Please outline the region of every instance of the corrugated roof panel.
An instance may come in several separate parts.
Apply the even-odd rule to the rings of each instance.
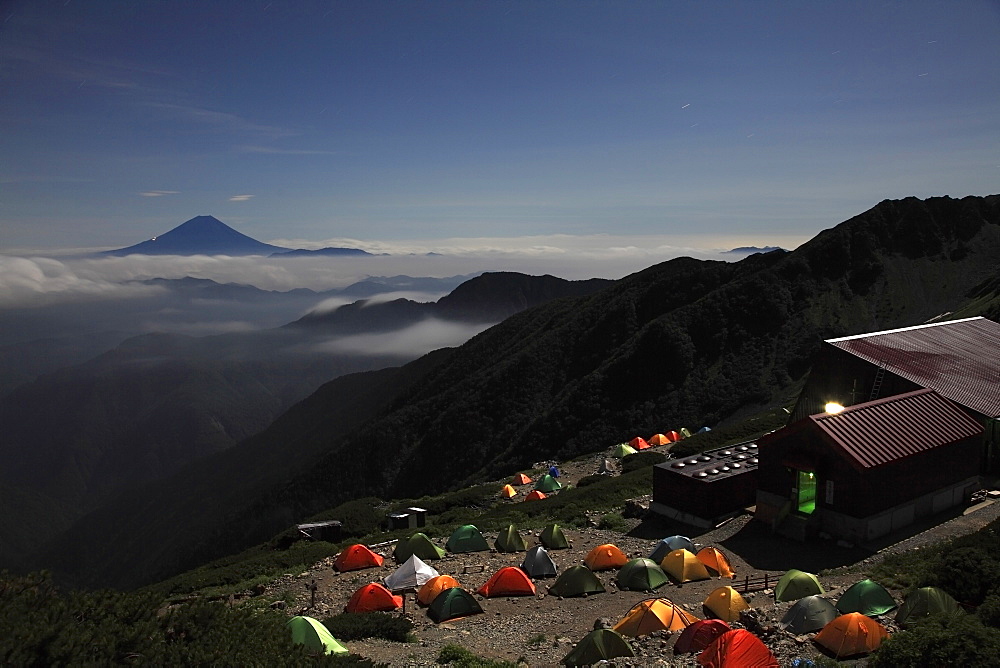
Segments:
[[[885,366],[887,371],[925,387],[935,390],[943,396],[989,417],[1000,417],[1000,325],[983,317],[966,319],[828,340],[827,343],[868,361],[877,366]]]
[[[981,434],[983,429],[979,423],[949,401],[933,391],[926,389],[852,406],[837,414],[818,414],[809,418],[862,468],[871,468],[904,458],[950,443]]]

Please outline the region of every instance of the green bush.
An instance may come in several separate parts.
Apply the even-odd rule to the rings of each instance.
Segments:
[[[975,605],[982,603],[988,594],[997,584],[997,570],[1000,565],[987,551],[978,547],[960,547],[944,554],[933,574],[931,584],[940,587],[952,595],[958,601]]]
[[[603,515],[597,527],[603,530],[614,531],[621,533],[627,533],[630,528],[628,521],[619,513],[610,513]]]
[[[599,474],[598,474],[592,474],[594,475],[589,475],[582,478],[578,481],[577,486],[581,488],[598,482],[607,477]]]
[[[988,626],[996,628],[1000,628],[1000,594],[992,593],[986,597],[982,604],[976,610],[976,614],[982,623]]]
[[[635,454],[624,457],[621,461],[621,469],[622,473],[628,473],[646,467],[650,467],[663,462],[667,459],[666,455],[658,452],[643,451]]]
[[[407,642],[414,626],[412,621],[404,617],[384,612],[369,612],[367,613],[342,613],[326,619],[322,622],[339,641],[346,641],[374,637],[396,642]]]
[[[439,664],[452,666],[454,668],[517,668],[517,664],[509,662],[491,660],[476,656],[470,651],[463,647],[455,645],[445,645],[441,650],[437,659]]]
[[[868,664],[872,668],[897,668],[901,666],[916,668],[938,668],[942,666],[994,666],[1000,653],[1000,630],[984,626],[975,615],[960,613],[955,615],[939,615],[930,617],[911,630],[897,632],[887,639],[872,656]]]

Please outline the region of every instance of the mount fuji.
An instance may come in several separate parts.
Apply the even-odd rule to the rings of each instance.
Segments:
[[[152,255],[229,255],[233,256],[264,255],[292,250],[260,242],[235,230],[211,215],[202,215],[191,219],[163,234],[135,245],[120,249],[105,252],[104,255],[124,256],[133,254]]]

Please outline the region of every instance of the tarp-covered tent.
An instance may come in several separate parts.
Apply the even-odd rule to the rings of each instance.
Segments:
[[[575,565],[565,570],[549,588],[549,593],[556,596],[571,597],[602,593],[606,589],[594,573],[584,565]]]
[[[509,566],[500,569],[483,585],[475,592],[487,598],[498,596],[528,596],[535,595],[536,591],[535,587],[526,573],[520,568]]]
[[[645,439],[637,436],[629,441],[629,445],[634,449],[638,451],[651,448]]]
[[[826,625],[814,638],[815,642],[832,653],[836,658],[840,658],[867,654],[875,651],[888,636],[886,629],[875,620],[860,613],[853,612],[841,615]]]
[[[499,497],[508,499],[512,498],[517,495],[517,490],[513,486],[509,484],[505,484],[499,493]]]
[[[943,613],[950,614],[962,612],[962,608],[952,596],[943,590],[936,587],[923,587],[909,593],[895,615],[895,621],[900,627],[909,628],[930,615]]]
[[[525,496],[524,500],[525,502],[530,501],[542,500],[547,498],[545,494],[538,490],[534,490]]]
[[[550,474],[546,474],[537,480],[533,489],[546,493],[550,493],[562,489],[562,485],[555,477]]]
[[[568,666],[589,666],[618,657],[635,657],[634,652],[630,645],[621,635],[610,629],[602,628],[591,632],[586,636],[562,659],[561,663]]]
[[[452,587],[441,592],[431,603],[428,608],[428,616],[436,623],[467,616],[483,613],[483,610],[473,596],[460,587]]]
[[[657,433],[652,436],[648,441],[649,445],[655,447],[669,444],[671,441],[665,435],[661,433]]]
[[[684,629],[675,643],[673,650],[675,654],[681,653],[700,652],[719,636],[732,629],[727,623],[721,620],[713,619],[707,619],[694,622]]]
[[[540,534],[539,539],[543,546],[549,549],[569,549],[569,542],[561,528],[555,523],[544,528]]]
[[[622,443],[615,446],[614,447],[611,452],[611,456],[621,458],[632,454],[636,454],[636,450],[627,444]]]
[[[612,544],[603,544],[595,547],[585,556],[584,563],[593,571],[619,569],[628,562],[628,557],[616,546]]]
[[[393,552],[393,558],[398,563],[402,563],[408,560],[414,554],[424,561],[444,558],[444,550],[434,545],[428,536],[421,532],[417,532],[407,539],[398,542]]]
[[[727,622],[733,622],[738,620],[741,611],[751,608],[745,600],[732,586],[723,586],[712,591],[703,602],[703,606],[717,618]]]
[[[417,600],[424,605],[428,605],[443,591],[455,587],[461,587],[460,583],[451,575],[439,575],[430,579],[421,586],[417,593]]]
[[[350,651],[336,640],[325,626],[315,618],[304,616],[295,616],[288,620],[286,627],[290,629],[293,643],[304,645],[311,650],[328,654],[346,654]]]
[[[780,668],[780,664],[767,646],[755,635],[745,629],[734,629],[724,633],[710,643],[698,657],[699,664],[707,668]]]
[[[686,537],[678,535],[674,535],[661,539],[650,554],[649,558],[659,564],[667,554],[674,550],[681,549],[685,549],[691,552],[695,552],[695,547],[691,540]]]
[[[661,560],[660,565],[664,572],[678,583],[701,580],[711,579],[707,569],[703,563],[697,559],[696,555],[685,549],[678,549],[670,552]]]
[[[508,553],[525,551],[527,547],[523,537],[519,534],[514,525],[510,524],[499,532],[494,545],[498,552],[504,552]]]
[[[365,546],[360,544],[354,544],[342,550],[335,560],[333,566],[335,570],[342,572],[382,566],[384,560],[382,556],[375,553]]]
[[[458,527],[451,535],[446,544],[446,550],[452,553],[461,553],[485,551],[489,551],[489,547],[484,537],[477,527],[470,524]]]
[[[836,607],[840,613],[858,612],[867,616],[873,616],[882,615],[898,606],[889,592],[879,584],[869,579],[865,579],[854,584],[843,593],[837,602]]]
[[[553,465],[548,468],[548,474],[555,478],[560,477],[560,472],[557,466]]]
[[[438,571],[424,562],[414,554],[409,559],[401,565],[391,574],[382,580],[391,591],[398,591],[408,589],[415,589],[423,585],[430,579],[439,575]]]
[[[643,600],[633,607],[612,629],[625,636],[636,637],[647,635],[656,631],[680,631],[699,619],[693,615],[665,598]]]
[[[688,438],[692,435],[690,431],[686,428],[682,427],[679,431],[683,439],[684,438]]]
[[[710,432],[712,431],[710,427],[704,426],[703,427],[699,429],[697,433],[700,434]]]
[[[695,556],[709,569],[709,572],[717,575],[722,578],[733,578],[735,574],[734,570],[725,554],[717,548],[708,546],[700,549]]]
[[[523,570],[532,578],[556,577],[557,572],[557,567],[555,563],[548,554],[544,547],[539,545],[532,548],[528,551],[520,567]]]
[[[779,622],[779,628],[797,634],[813,633],[821,629],[840,614],[830,601],[817,595],[811,595],[800,599],[793,604]]]
[[[647,558],[637,558],[629,561],[620,569],[617,575],[617,581],[619,589],[638,591],[652,591],[668,582],[668,578],[659,565]]]
[[[607,458],[603,458],[598,468],[598,474],[609,474],[613,473],[617,471],[617,465],[611,460]]]
[[[796,569],[790,569],[780,578],[774,589],[774,597],[777,602],[784,602],[797,600],[806,596],[823,594],[824,590],[815,575]]]
[[[378,583],[369,583],[354,592],[346,607],[346,611],[350,613],[359,612],[390,611],[400,608],[403,604],[402,596],[394,595],[385,587]]]
[[[512,479],[510,484],[517,486],[531,483],[532,479],[524,473],[519,473],[514,475]]]

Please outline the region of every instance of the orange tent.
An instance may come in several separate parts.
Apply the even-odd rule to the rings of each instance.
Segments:
[[[852,612],[840,616],[831,621],[814,637],[814,641],[831,652],[837,658],[871,653],[879,647],[884,639],[888,637],[888,633],[884,627],[873,619],[857,612]]]
[[[542,492],[538,490],[534,490],[525,497],[524,501],[531,501],[545,499],[546,495]]]
[[[402,607],[403,603],[402,595],[393,595],[383,584],[371,583],[362,587],[353,594],[346,607],[346,612],[358,612],[391,611]]]
[[[728,559],[723,552],[714,547],[703,547],[696,555],[699,560],[712,572],[716,573],[720,577],[729,578],[733,578],[735,573]]]
[[[710,579],[710,576],[704,564],[692,553],[685,549],[678,549],[670,552],[661,560],[660,565],[663,570],[678,583]]]
[[[644,600],[635,606],[614,626],[613,630],[625,636],[636,637],[662,630],[669,631],[680,631],[699,619],[665,598]]]
[[[340,572],[349,571],[381,566],[384,560],[382,556],[375,553],[365,546],[360,544],[354,544],[344,549],[337,557],[333,565],[334,569]]]
[[[740,594],[733,588],[729,586],[723,586],[712,591],[703,603],[704,607],[711,612],[714,616],[727,622],[732,622],[738,620],[740,611],[751,608]]]
[[[592,549],[585,558],[584,562],[590,570],[594,571],[616,569],[620,568],[628,562],[628,557],[616,546],[612,544],[602,544]]]
[[[666,445],[671,442],[665,435],[661,433],[657,433],[650,438],[648,442],[651,446],[657,446]]]
[[[531,483],[532,479],[524,473],[517,473],[512,479],[510,484],[515,485],[522,485]]]
[[[708,668],[780,668],[780,664],[767,646],[755,635],[745,629],[736,629],[728,631],[717,638],[701,652],[698,659],[699,664]]]
[[[679,432],[675,431],[669,431],[665,436],[673,442],[678,442],[684,438]]]
[[[650,445],[641,437],[638,436],[629,441],[629,445],[633,448],[638,451],[650,448]]]
[[[525,572],[517,567],[510,566],[499,569],[476,593],[488,598],[496,596],[531,596],[536,594],[535,586]]]
[[[506,483],[500,492],[500,497],[509,499],[516,496],[517,492],[512,485]]]
[[[462,587],[456,579],[449,575],[438,575],[428,580],[425,584],[421,586],[417,593],[417,598],[419,602],[425,605],[429,605],[437,595],[446,589],[454,587]]]

